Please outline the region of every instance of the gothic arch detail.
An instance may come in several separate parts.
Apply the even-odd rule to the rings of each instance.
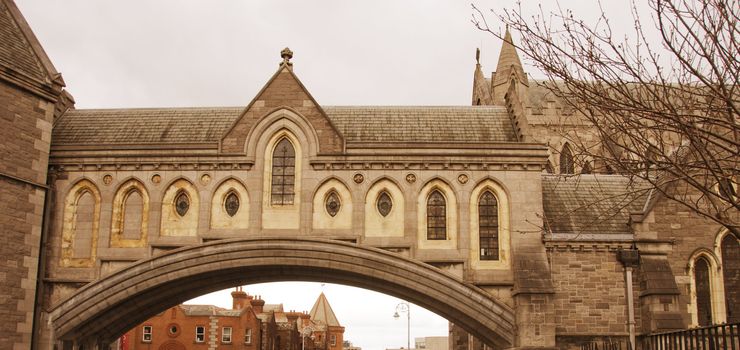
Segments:
[[[565,143],[562,148],[560,152],[559,160],[560,174],[575,174],[575,168],[573,155],[570,147],[568,143]]]
[[[297,137],[289,129],[281,129],[270,138],[266,145],[264,156],[264,176],[262,222],[262,227],[268,229],[298,229],[300,224],[300,216],[302,181],[301,181],[303,158],[303,149]]]
[[[698,326],[725,322],[726,313],[721,273],[718,258],[710,251],[703,248],[696,251],[691,257],[689,261],[688,272],[690,279],[690,305],[689,310],[691,314],[691,326]]]
[[[320,185],[314,194],[312,210],[312,229],[352,229],[353,204],[350,191],[344,183],[335,178],[331,178]]]
[[[478,269],[506,269],[510,268],[511,259],[510,246],[510,205],[507,193],[503,187],[498,183],[490,179],[486,179],[478,184],[471,193],[469,206],[470,220],[470,245],[471,249],[470,254],[471,267]],[[495,198],[496,207],[497,245],[497,259],[486,260],[481,252],[483,248],[481,246],[482,237],[481,232],[481,227],[491,227],[490,223],[482,223],[481,218],[481,204],[487,192]]]
[[[450,186],[445,182],[439,179],[433,179],[425,184],[421,190],[417,199],[417,210],[418,214],[417,218],[418,230],[417,243],[420,249],[430,248],[433,249],[457,249],[458,217],[458,209],[457,200],[454,192]],[[442,224],[439,215],[443,215],[444,220],[445,234],[443,239],[439,236],[439,232],[429,232]],[[443,210],[443,213],[431,213],[430,210]],[[444,207],[439,206],[440,197],[443,199]],[[437,218],[435,223],[429,223],[432,218]],[[431,202],[435,202],[438,204],[430,206]]]
[[[198,225],[200,202],[197,190],[192,183],[185,179],[178,179],[171,184],[165,192],[162,201],[161,224],[160,236],[196,236],[198,231]],[[187,208],[184,208],[183,200],[183,196],[187,196]]]
[[[111,247],[142,247],[146,246],[148,238],[149,212],[149,195],[144,185],[139,181],[135,179],[130,179],[120,186],[114,197],[113,201],[110,244]]]
[[[99,232],[101,197],[99,190],[91,181],[84,179],[75,184],[69,191],[65,199],[62,230],[61,255],[60,266],[65,267],[93,267],[97,257],[97,247]]]
[[[233,178],[229,178],[218,185],[211,198],[210,215],[210,227],[214,229],[246,229],[249,227],[250,213],[250,198],[246,187],[239,181]]]
[[[365,197],[365,203],[364,207],[365,215],[365,236],[370,237],[403,237],[405,233],[404,226],[405,209],[404,196],[399,186],[394,182],[386,178],[382,178],[374,183],[368,190]],[[383,215],[378,207],[379,201],[384,194],[390,199],[390,208],[388,208],[387,215]]]

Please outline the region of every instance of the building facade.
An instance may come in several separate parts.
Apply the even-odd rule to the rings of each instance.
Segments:
[[[738,242],[727,230],[658,195],[634,195],[637,184],[619,175],[591,174],[584,162],[575,164],[566,138],[558,129],[588,130],[588,125],[558,123],[571,112],[527,77],[509,35],[503,46],[494,76],[486,78],[479,63],[474,71],[472,106],[433,107],[373,106],[324,106],[314,99],[294,71],[291,51],[283,50],[281,66],[246,107],[76,110],[60,78],[11,0],[0,3],[1,124],[4,135],[0,167],[2,244],[2,311],[7,317],[0,341],[8,349],[101,346],[186,296],[171,294],[173,285],[192,293],[243,284],[251,278],[326,280],[369,288],[402,297],[446,317],[454,323],[450,336],[451,349],[473,349],[487,343],[493,347],[572,348],[594,339],[631,337],[662,331],[737,320],[740,261]],[[325,337],[338,327],[320,306],[316,316],[323,312],[326,333],[314,337],[338,350],[344,341]],[[284,329],[286,338],[295,339],[295,330]],[[233,246],[242,250],[212,256]],[[185,309],[175,310],[174,317],[185,317]],[[239,256],[233,267],[224,259]]]
[[[226,309],[210,305],[196,305],[180,304],[157,314],[125,333],[116,343],[116,350],[148,350],[209,349],[260,350],[337,350],[337,342],[342,345],[344,329],[339,323],[324,294],[320,295],[310,313],[285,311],[282,304],[266,304],[262,298],[250,295],[243,291],[240,286],[232,294],[232,309]],[[328,327],[327,318],[332,325]]]

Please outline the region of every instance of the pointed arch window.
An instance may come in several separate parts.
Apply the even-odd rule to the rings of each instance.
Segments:
[[[574,166],[573,155],[571,150],[569,144],[566,143],[563,147],[560,154],[560,174],[574,174],[575,171]]]
[[[224,202],[224,208],[227,214],[231,217],[235,216],[239,209],[240,205],[239,197],[234,190],[230,190],[226,196]]]
[[[725,302],[727,313],[727,323],[735,323],[740,322],[740,293],[740,241],[731,234],[727,234],[722,240],[721,247],[722,269],[725,295]]]
[[[175,198],[175,209],[178,215],[182,217],[185,216],[188,211],[190,207],[190,199],[185,191],[180,191]]]
[[[696,260],[694,268],[694,274],[696,294],[696,300],[698,323],[699,326],[707,326],[712,324],[713,316],[712,318],[710,279],[710,263],[703,257],[701,257]]]
[[[277,144],[274,150],[272,158],[272,171],[271,194],[271,204],[276,205],[293,205],[295,194],[294,184],[295,186],[295,149],[291,142],[286,138],[282,138]]]
[[[446,200],[439,190],[432,191],[427,200],[427,240],[445,240],[447,235],[446,210]]]
[[[390,196],[387,191],[383,191],[378,197],[377,204],[377,208],[380,214],[384,217],[386,217],[390,212],[392,208],[392,201]]]
[[[335,217],[339,211],[341,204],[339,197],[336,191],[332,190],[326,198],[325,205],[327,212],[331,217]]]
[[[481,195],[478,205],[479,220],[480,260],[499,260],[499,231],[498,208],[498,202],[492,191],[488,190]]]

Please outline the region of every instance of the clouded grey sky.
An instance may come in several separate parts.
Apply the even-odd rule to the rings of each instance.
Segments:
[[[487,73],[495,69],[500,41],[475,29],[471,23],[471,7],[467,1],[397,1],[393,0],[367,1],[332,0],[319,2],[302,0],[258,1],[133,0],[127,1],[91,0],[15,0],[56,67],[62,74],[79,108],[206,106],[246,106],[278,67],[280,50],[287,46],[294,51],[295,72],[318,102],[327,105],[470,105],[476,46],[482,49],[481,61]],[[339,318],[347,328],[347,338],[367,350],[378,350],[405,345],[405,322],[391,319],[398,299],[341,286],[328,285],[323,287]],[[268,302],[285,303],[286,309],[309,310],[322,288],[319,284],[279,285],[246,287],[247,292],[262,295]],[[446,321],[414,307],[413,336],[446,335]],[[615,1],[607,10],[617,23],[629,23],[627,7]],[[575,5],[580,13],[593,17],[598,7],[595,3],[560,1],[563,6]],[[476,2],[482,9],[512,6],[513,0]],[[230,306],[230,296],[226,293],[199,301]],[[290,295],[301,289],[300,298]]]

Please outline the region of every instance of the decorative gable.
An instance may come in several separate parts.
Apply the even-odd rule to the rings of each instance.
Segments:
[[[343,152],[344,139],[323,110],[292,71],[292,65],[289,61],[293,54],[286,48],[282,53],[284,60],[279,69],[247,107],[221,140],[221,151],[225,153],[244,153],[248,135],[252,128],[263,118],[280,109],[288,109],[304,117],[314,130],[319,140],[318,154],[334,154]]]

